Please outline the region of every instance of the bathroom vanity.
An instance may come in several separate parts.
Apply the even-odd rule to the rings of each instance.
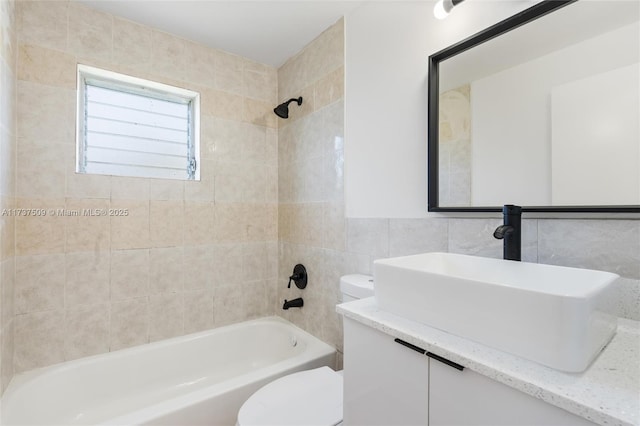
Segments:
[[[565,373],[439,330],[423,324],[380,310],[374,297],[338,306],[337,310],[344,316],[344,424],[396,425],[543,425],[583,426],[596,424],[629,426],[640,424],[640,335],[638,322],[620,319],[616,336],[584,373]]]

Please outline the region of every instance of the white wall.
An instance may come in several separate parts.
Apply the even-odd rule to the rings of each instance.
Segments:
[[[475,81],[471,83],[472,149],[472,205],[498,205],[506,203],[533,205],[550,205],[552,200],[551,191],[551,92],[554,87],[638,62],[638,24],[636,23],[568,47],[506,70]],[[613,198],[603,197],[598,201],[591,198],[591,203],[580,203],[574,197],[570,203],[559,199],[553,204],[605,204]],[[617,182],[605,179],[599,181],[611,190]],[[634,172],[633,166],[625,164],[627,175]],[[617,204],[634,204],[632,199]],[[598,59],[594,60],[593,52],[600,52]],[[588,145],[583,144],[581,151],[585,151]]]
[[[551,197],[553,205],[592,205],[599,204],[640,205],[640,105],[638,97],[640,90],[640,66],[635,64],[555,87],[551,94],[551,154],[552,180]]]
[[[447,19],[440,21],[434,18],[432,11],[435,2],[395,2],[367,2],[345,17],[345,197],[347,217],[365,217],[415,218],[427,216],[427,169],[426,165],[427,125],[427,65],[428,56],[536,3],[536,1],[471,1],[460,4]]]

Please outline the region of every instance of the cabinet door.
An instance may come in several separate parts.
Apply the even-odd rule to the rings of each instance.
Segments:
[[[593,426],[593,423],[559,408],[467,369],[459,371],[431,358],[430,363],[429,426],[461,425],[470,426],[476,425],[509,426],[531,425],[540,426]]]
[[[344,317],[344,426],[365,425],[369,426],[382,425],[388,426],[417,425],[428,425],[428,357],[395,342],[393,337]]]

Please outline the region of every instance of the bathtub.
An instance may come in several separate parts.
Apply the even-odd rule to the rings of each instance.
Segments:
[[[2,425],[181,425],[235,425],[238,409],[250,395],[266,383],[289,373],[324,366],[335,367],[335,349],[277,316],[222,327],[207,331],[59,364],[19,374],[14,377],[1,400]]]

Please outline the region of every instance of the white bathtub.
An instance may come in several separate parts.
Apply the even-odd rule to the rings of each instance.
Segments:
[[[328,365],[335,367],[335,349],[279,317],[269,317],[123,350],[64,363],[20,374],[14,377],[1,400],[2,425],[78,425],[82,424],[117,425],[234,425],[240,405],[257,389],[272,380],[292,372]]]

